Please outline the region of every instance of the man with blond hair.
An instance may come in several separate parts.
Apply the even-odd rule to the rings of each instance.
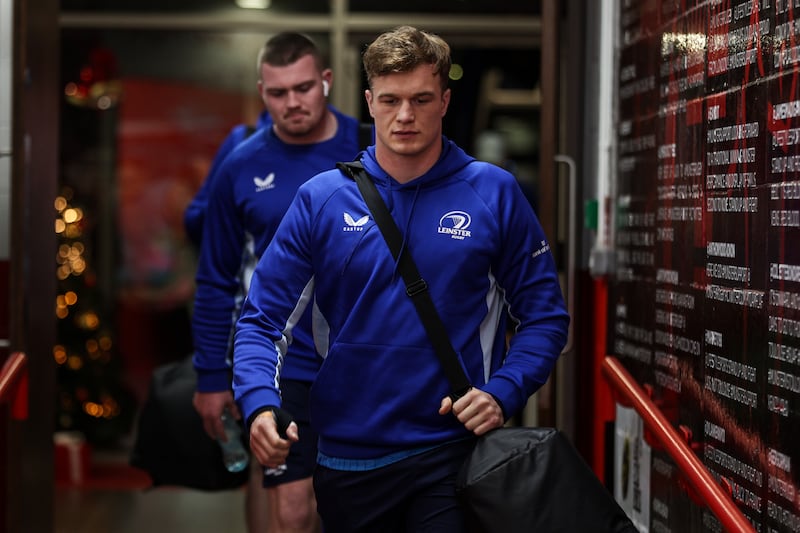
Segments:
[[[314,337],[324,359],[311,390],[311,424],[319,434],[318,464],[313,476],[318,508],[326,533],[429,531],[455,533],[467,530],[454,486],[457,471],[479,436],[499,426],[522,410],[530,396],[545,383],[565,343],[568,319],[547,237],[512,174],[492,164],[476,161],[443,135],[442,124],[450,99],[448,76],[451,63],[449,46],[442,38],[406,25],[380,35],[362,54],[369,87],[364,93],[375,128],[376,141],[360,158],[403,235],[403,247],[413,258],[473,387],[454,402],[445,373],[390,252],[355,182],[338,169],[321,173],[302,185],[274,238],[259,262],[235,335],[234,392],[250,426],[252,450],[263,464],[279,468],[292,448],[304,440],[292,422],[284,432],[285,416],[279,391],[284,365],[290,363],[294,318],[303,306],[315,306]],[[517,326],[508,350],[505,345],[506,319],[511,316]]]

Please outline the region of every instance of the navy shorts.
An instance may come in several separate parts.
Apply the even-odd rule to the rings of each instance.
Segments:
[[[314,475],[314,485],[319,513],[326,533],[407,533],[461,533],[467,531],[462,508],[455,495],[455,480],[458,470],[475,443],[474,438],[447,444],[376,469],[363,471],[341,471],[318,465]]]
[[[316,464],[318,434],[310,427],[308,403],[311,383],[307,382],[291,380],[281,380],[282,408],[290,413],[298,427],[299,441],[292,444],[285,465],[285,469],[264,468],[263,486],[269,488],[285,483],[311,477],[313,475]]]

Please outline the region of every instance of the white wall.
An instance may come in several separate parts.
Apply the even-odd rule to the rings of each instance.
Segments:
[[[12,98],[12,78],[13,60],[12,55],[13,21],[13,0],[0,0],[0,260],[9,260],[10,218],[11,148],[12,144],[11,136]]]

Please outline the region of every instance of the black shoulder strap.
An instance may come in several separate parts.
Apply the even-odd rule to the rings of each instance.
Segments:
[[[250,124],[246,125],[244,139],[246,139],[250,136],[255,132],[257,128],[253,125]]]
[[[451,344],[445,327],[433,303],[426,283],[422,278],[407,248],[402,248],[402,235],[375,186],[372,178],[368,175],[360,161],[336,164],[337,168],[356,181],[360,191],[393,256],[398,263],[398,267],[406,286],[406,292],[415,305],[438,357],[443,367],[451,386],[453,402],[463,395],[472,387]]]
[[[370,123],[359,123],[359,144],[360,150],[364,150],[368,146],[373,143],[373,125]]]

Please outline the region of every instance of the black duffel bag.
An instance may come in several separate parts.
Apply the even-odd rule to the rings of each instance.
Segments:
[[[201,418],[193,406],[192,402],[197,380],[190,356],[180,361],[160,366],[154,370],[146,400],[139,415],[134,445],[128,461],[131,465],[148,473],[154,487],[172,485],[207,491],[216,491],[240,488],[246,483],[250,468],[232,474],[224,467],[220,445],[204,431]]]
[[[456,483],[456,491],[467,515],[467,523],[472,532],[493,533],[569,532],[594,533],[637,533],[635,526],[564,434],[553,428],[506,427],[493,430],[479,438],[474,449],[461,468]]]

